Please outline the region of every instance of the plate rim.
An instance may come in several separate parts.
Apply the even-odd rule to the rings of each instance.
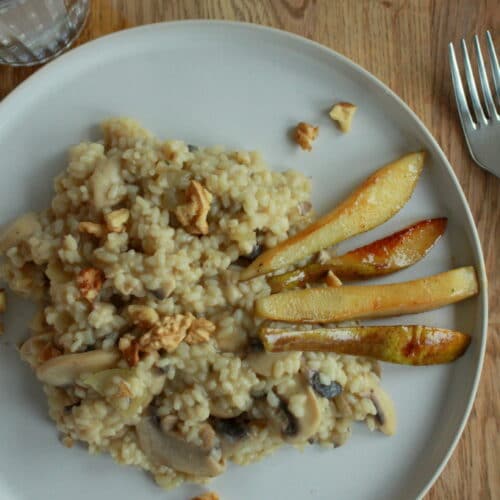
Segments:
[[[476,224],[466,197],[455,173],[449,161],[437,140],[419,117],[400,96],[381,80],[357,63],[333,49],[307,37],[281,29],[250,22],[221,20],[222,19],[188,19],[157,22],[132,27],[101,36],[70,49],[45,65],[29,76],[6,95],[0,102],[0,116],[6,114],[9,107],[15,106],[17,100],[25,94],[49,73],[74,58],[116,38],[126,38],[131,32],[161,30],[181,25],[185,26],[208,25],[219,26],[223,29],[228,27],[267,32],[295,42],[304,44],[315,49],[347,66],[355,73],[360,74],[381,90],[403,110],[430,144],[453,184],[465,211],[467,221],[472,237],[471,245],[478,258],[479,265],[476,271],[480,285],[479,302],[479,318],[481,322],[481,342],[478,361],[473,378],[471,391],[468,397],[467,404],[456,433],[434,472],[426,479],[416,498],[421,499],[426,495],[443,471],[454,452],[459,442],[469,418],[476,398],[485,358],[488,332],[488,284],[482,247]]]

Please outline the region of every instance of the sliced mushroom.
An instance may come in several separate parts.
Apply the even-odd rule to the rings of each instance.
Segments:
[[[10,248],[29,238],[34,232],[41,228],[36,213],[28,213],[13,221],[5,230],[0,233],[0,254],[5,253]]]
[[[117,159],[106,159],[99,160],[94,171],[89,180],[89,185],[91,188],[93,205],[97,211],[107,207],[111,207],[117,204],[123,196],[120,189],[124,184],[120,172],[120,165]],[[115,194],[111,195],[111,191],[112,186]]]
[[[249,434],[249,422],[244,416],[238,416],[238,417],[226,419],[213,418],[211,422],[220,439],[222,451],[222,456],[225,458],[235,454],[241,447],[246,445]]]
[[[163,432],[152,417],[147,416],[142,418],[136,426],[136,430],[140,447],[152,462],[158,465],[164,465],[172,468],[178,471],[196,476],[213,477],[222,473],[225,469],[225,463],[221,460],[217,460],[216,456],[216,447],[209,448],[201,447],[189,442],[174,432]]]
[[[268,377],[272,377],[273,368],[276,362],[282,360],[291,359],[300,355],[300,353],[294,352],[268,353],[266,352],[250,352],[245,359],[249,365],[256,374]]]
[[[327,399],[331,399],[337,396],[341,393],[343,389],[341,385],[337,382],[333,381],[328,384],[322,383],[320,373],[316,371],[311,371],[309,375],[309,382],[314,391],[319,395]]]
[[[263,246],[259,244],[255,244],[250,253],[246,255],[240,256],[235,262],[234,260],[234,265],[241,267],[246,267],[251,264],[251,262],[257,258],[263,251]]]
[[[79,376],[85,373],[93,373],[112,368],[116,365],[120,357],[119,353],[115,351],[96,350],[80,353],[62,355],[51,359],[42,364],[37,368],[36,373],[37,377],[44,383],[55,386],[63,386],[73,384]]]
[[[217,433],[223,436],[226,436],[234,440],[243,438],[247,436],[248,432],[248,420],[241,416],[233,418],[225,419],[216,418],[212,420],[213,427]]]
[[[321,421],[322,412],[316,396],[313,390],[306,379],[302,374],[298,374],[291,379],[293,383],[288,385],[285,390],[281,389],[277,391],[278,395],[285,406],[280,407],[282,412],[288,413],[288,425],[283,430],[284,439],[288,442],[293,444],[304,443],[317,432]],[[304,409],[302,415],[294,415],[289,406],[294,395],[305,395]]]
[[[387,435],[392,435],[396,433],[397,421],[396,414],[393,402],[384,390],[380,386],[373,385],[370,391],[370,395],[369,396],[378,412],[375,416],[375,421],[379,430]]]

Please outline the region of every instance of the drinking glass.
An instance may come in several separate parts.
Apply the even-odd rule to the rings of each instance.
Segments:
[[[30,66],[48,61],[68,48],[79,35],[85,23],[89,9],[89,0],[0,0],[0,63],[15,66]]]

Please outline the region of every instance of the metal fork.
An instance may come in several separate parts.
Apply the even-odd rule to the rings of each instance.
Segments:
[[[492,80],[494,85],[495,95],[492,94],[478,36],[474,36],[474,45],[478,67],[479,78],[484,100],[482,104],[478,91],[465,40],[461,39],[461,46],[466,80],[473,112],[469,108],[458,66],[454,48],[452,43],[449,44],[449,56],[451,73],[458,111],[468,148],[473,159],[479,166],[500,177],[500,116],[499,112],[500,106],[500,68],[491,34],[488,30],[486,36]]]

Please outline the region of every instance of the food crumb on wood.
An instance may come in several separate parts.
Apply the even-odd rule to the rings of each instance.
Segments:
[[[312,151],[312,143],[317,137],[319,133],[319,128],[305,122],[299,122],[295,129],[294,134],[294,140],[303,150]]]

